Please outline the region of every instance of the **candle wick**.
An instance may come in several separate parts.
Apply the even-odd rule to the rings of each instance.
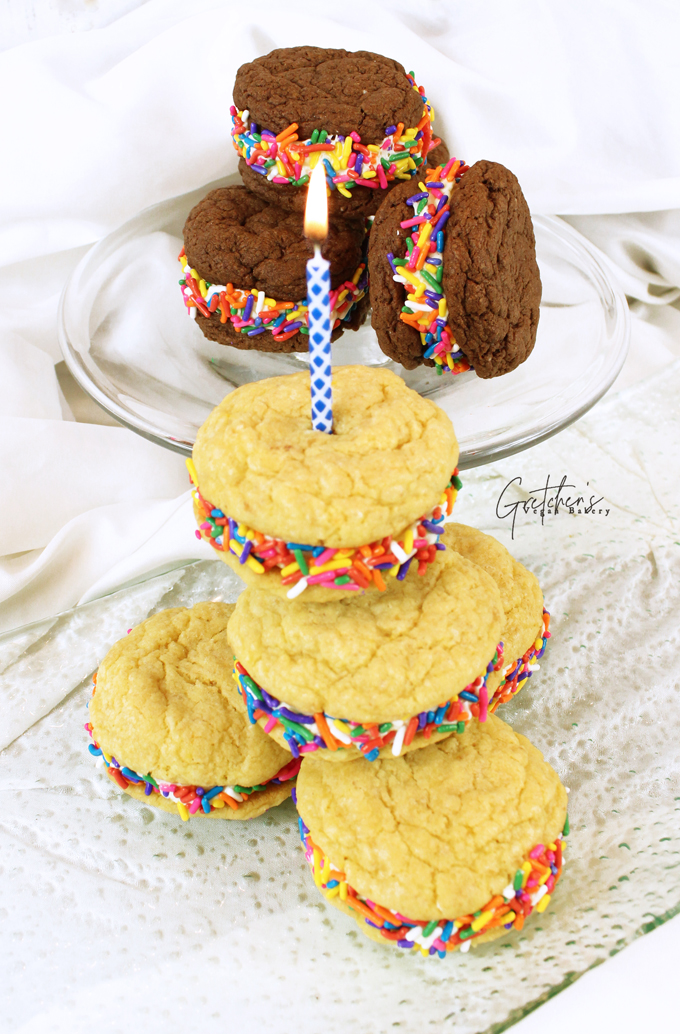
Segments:
[[[319,242],[315,240],[314,245],[314,253],[316,258],[320,258],[321,256],[321,247]]]

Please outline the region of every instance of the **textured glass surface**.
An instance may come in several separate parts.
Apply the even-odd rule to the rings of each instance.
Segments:
[[[208,598],[234,600],[241,586],[220,561],[203,562],[171,572],[59,617],[0,637],[0,690],[3,713],[17,716],[14,728],[3,727],[0,762],[3,947],[2,962],[6,1013],[18,1022],[42,1010],[74,1031],[68,1008],[77,999],[79,1020],[111,1017],[111,1030],[132,1030],[131,1017],[160,1034],[171,1016],[174,1029],[190,1029],[199,1015],[208,1029],[327,1032],[453,1029],[459,1034],[498,1032],[582,973],[676,912],[680,903],[677,663],[678,628],[673,595],[680,578],[680,549],[668,538],[646,554],[643,539],[608,524],[564,520],[568,534],[520,533],[513,552],[538,573],[552,612],[554,637],[531,684],[499,715],[533,739],[570,789],[571,832],[564,875],[544,915],[534,915],[522,932],[442,961],[401,954],[363,938],[355,924],[318,896],[299,847],[295,813],[290,802],[249,823],[191,820],[189,824],[121,795],[92,763],[83,728],[92,670],[111,644],[151,611]]]
[[[64,357],[75,378],[90,395],[119,420],[150,439],[188,454],[199,426],[226,393],[241,383],[305,368],[307,356],[244,351],[208,341],[186,313],[178,284],[182,228],[188,211],[211,188],[207,187],[148,209],[94,246],[75,270],[65,290],[60,311],[60,338]],[[510,375],[484,381],[471,372],[453,377],[422,367],[409,373],[383,355],[368,321],[357,333],[347,332],[333,346],[333,362],[386,366],[402,375],[410,386],[438,402],[453,418],[461,449],[461,470],[515,452],[550,436],[588,410],[612,384],[625,359],[629,336],[627,304],[618,289],[612,285],[595,249],[587,240],[558,218],[537,217],[534,222],[543,293],[537,343],[529,359]]]

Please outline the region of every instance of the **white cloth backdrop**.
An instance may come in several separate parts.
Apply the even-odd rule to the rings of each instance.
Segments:
[[[65,278],[92,242],[153,202],[190,190],[237,168],[230,143],[228,109],[237,66],[275,47],[304,43],[383,51],[415,71],[438,111],[437,127],[457,155],[498,159],[518,174],[533,212],[564,214],[602,249],[633,302],[634,328],[631,356],[616,389],[657,371],[680,355],[680,112],[676,98],[680,9],[662,2],[613,5],[600,0],[458,3],[427,0],[353,6],[261,0],[251,8],[231,0],[153,0],[110,23],[87,31],[66,31],[0,52],[4,147],[0,175],[0,631],[61,611],[145,574],[211,551],[193,537],[183,460],[117,426],[83,397],[60,362],[56,331],[56,306]]]

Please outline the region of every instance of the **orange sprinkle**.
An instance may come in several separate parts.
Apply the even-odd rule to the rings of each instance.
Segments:
[[[373,568],[372,573],[373,579],[379,591],[386,591],[386,586],[381,573],[377,568]]]
[[[233,810],[238,810],[239,804],[229,795],[223,792],[222,792],[216,796],[223,800]]]
[[[287,137],[296,131],[299,127],[297,123],[293,123],[276,136],[277,143],[283,141]]]
[[[395,147],[402,135],[404,130],[404,122],[398,122],[396,131],[393,135],[393,139]]]
[[[313,716],[320,733],[326,745],[330,750],[334,751],[338,749],[338,743],[331,733],[323,713],[315,713]]]

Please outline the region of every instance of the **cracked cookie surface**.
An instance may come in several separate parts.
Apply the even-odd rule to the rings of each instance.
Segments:
[[[318,604],[284,600],[266,592],[248,589],[240,596],[229,626],[229,637],[237,657],[253,679],[275,697],[308,716],[320,712],[358,722],[379,722],[409,717],[447,701],[483,672],[499,641],[504,615],[498,588],[488,573],[448,549],[421,576],[406,580],[391,591]]]
[[[449,523],[446,528],[441,540],[444,544],[484,570],[491,576],[498,586],[505,615],[501,635],[504,646],[504,666],[500,671],[491,673],[487,683],[490,696],[500,683],[504,671],[508,665],[530,649],[542,627],[543,611],[543,595],[536,577],[511,555],[505,547],[492,536],[483,533],[472,527],[456,523]]]
[[[90,702],[89,712],[94,737],[104,751],[137,773],[150,773],[159,781],[198,786],[229,785],[253,786],[273,778],[291,756],[256,726],[252,726],[233,699],[237,695],[231,675],[234,654],[227,639],[227,624],[234,605],[213,602],[162,611],[141,623],[111,648],[99,667],[96,691]]]
[[[399,758],[330,766],[308,758],[303,761],[296,788],[297,807],[314,840],[360,895],[392,910],[419,919],[447,919],[475,912],[508,885],[531,849],[538,843],[549,843],[563,830],[568,796],[557,775],[531,743],[493,715],[484,723],[473,723],[462,737],[455,736]]]
[[[198,432],[193,454],[201,494],[228,516],[266,535],[314,546],[357,547],[399,532],[436,506],[458,460],[458,446],[451,422],[442,409],[407,387],[401,378],[387,370],[358,366],[333,368],[333,434],[326,434],[312,429],[309,376],[306,372],[245,384],[228,395],[213,411]]]

